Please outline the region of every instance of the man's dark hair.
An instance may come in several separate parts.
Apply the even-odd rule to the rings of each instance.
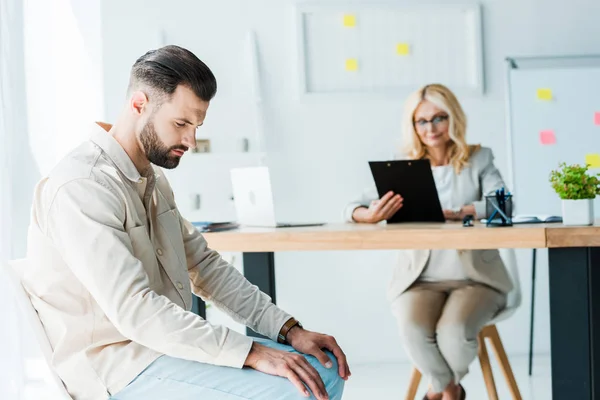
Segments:
[[[128,94],[144,85],[150,89],[149,97],[156,96],[159,103],[161,97],[166,95],[169,99],[180,84],[189,87],[202,101],[209,101],[215,96],[217,88],[216,78],[208,67],[190,51],[181,47],[173,45],[169,45],[158,49],[149,51],[138,59],[134,64],[131,71]]]

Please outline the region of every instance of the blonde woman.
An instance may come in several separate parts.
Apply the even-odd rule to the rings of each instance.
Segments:
[[[506,305],[506,294],[512,289],[512,283],[497,249],[485,250],[416,250],[402,251],[389,286],[388,297],[399,326],[399,331],[407,352],[414,364],[430,381],[430,390],[423,399],[438,400],[466,399],[466,392],[460,383],[477,354],[477,334]],[[483,195],[505,186],[502,177],[494,165],[491,150],[477,145],[468,145],[466,141],[466,117],[455,95],[443,85],[433,84],[419,89],[406,100],[403,123],[404,143],[406,147],[402,159],[426,159],[430,161],[441,205],[447,220],[459,220],[469,214],[485,219],[485,206]],[[348,222],[377,223],[389,218],[402,207],[402,193],[388,193],[379,200],[375,188],[359,200],[347,206],[345,213]]]

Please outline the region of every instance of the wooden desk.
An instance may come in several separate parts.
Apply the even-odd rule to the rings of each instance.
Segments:
[[[211,248],[220,251],[260,252],[289,251],[354,250],[424,249],[478,249],[501,248],[545,248],[547,242],[545,225],[518,225],[508,228],[487,228],[481,224],[477,224],[473,227],[465,227],[457,223],[447,223],[445,224],[397,224],[393,225],[351,224],[326,225],[317,227],[279,228],[242,228],[238,230],[204,234]]]
[[[549,248],[549,272],[552,373],[553,399],[600,399],[600,224],[589,227],[566,227],[560,224],[535,224],[488,228],[476,223],[474,227],[464,227],[458,223],[440,224],[407,224],[387,225],[345,224],[298,228],[248,228],[204,235],[210,247],[219,251],[238,251],[244,253],[244,275],[276,301],[274,259],[274,252],[285,251],[378,250],[405,249],[434,249]]]

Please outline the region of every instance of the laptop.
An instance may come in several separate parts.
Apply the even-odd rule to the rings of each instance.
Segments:
[[[386,221],[390,223],[411,222],[446,222],[438,195],[429,160],[422,160],[402,160],[369,162],[371,170],[377,189],[380,198],[389,191],[400,194],[404,199],[402,208]]]
[[[231,168],[231,175],[234,203],[239,224],[248,226],[267,227],[289,227],[320,226],[325,224],[320,222],[287,222],[277,221],[275,215],[275,210],[270,176],[268,167],[259,167]]]

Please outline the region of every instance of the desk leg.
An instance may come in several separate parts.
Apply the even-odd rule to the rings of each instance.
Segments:
[[[273,303],[276,303],[275,278],[275,271],[274,252],[258,252],[256,253],[243,253],[243,266],[244,276],[253,284],[259,287],[260,290],[272,298]],[[254,337],[263,337],[247,327],[247,335]]]
[[[534,337],[534,323],[535,307],[536,267],[537,263],[536,262],[537,249],[534,248],[532,251],[532,270],[531,293],[530,321],[529,353],[528,366],[529,377],[532,375],[533,349]]]
[[[553,399],[576,399],[580,400],[600,399],[600,248],[549,248],[549,267],[551,355]]]

